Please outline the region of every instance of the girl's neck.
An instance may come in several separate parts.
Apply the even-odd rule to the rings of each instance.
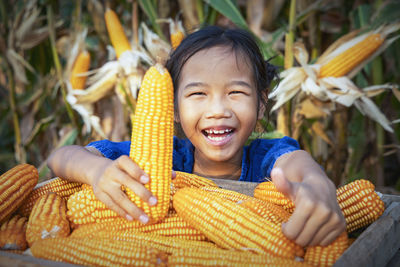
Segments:
[[[194,156],[194,160],[193,173],[200,176],[211,178],[221,179],[238,180],[241,174],[241,165],[242,153],[235,159],[231,161],[227,162],[217,162],[209,160],[203,157],[195,150]]]

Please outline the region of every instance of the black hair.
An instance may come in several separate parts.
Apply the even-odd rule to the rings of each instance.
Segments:
[[[236,55],[241,54],[246,57],[248,62],[251,66],[254,74],[254,82],[256,86],[258,99],[258,103],[262,103],[266,108],[268,87],[274,78],[279,78],[278,75],[277,67],[264,60],[260,49],[251,33],[245,30],[240,29],[224,28],[216,26],[208,26],[188,35],[174,51],[170,55],[166,63],[166,67],[171,75],[174,87],[175,96],[178,89],[181,72],[184,65],[194,54],[202,50],[218,46],[223,46],[230,47]]]

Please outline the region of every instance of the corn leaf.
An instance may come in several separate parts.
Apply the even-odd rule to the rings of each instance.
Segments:
[[[157,22],[158,17],[155,6],[153,5],[152,1],[138,0],[139,4],[142,9],[146,14],[149,18],[155,31],[162,39],[166,40],[166,38]]]
[[[399,12],[400,8],[400,1],[394,0],[390,1],[384,1],[384,2],[375,14],[370,18],[371,26],[372,28],[376,28],[382,25],[389,24],[400,20]]]
[[[235,24],[241,28],[245,29],[249,31],[251,31],[250,30],[245,20],[236,6],[231,0],[203,0],[223,15],[227,17],[229,19]]]

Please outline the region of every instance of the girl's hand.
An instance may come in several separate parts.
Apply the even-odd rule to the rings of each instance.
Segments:
[[[157,198],[143,185],[149,182],[149,176],[131,159],[127,156],[122,156],[115,160],[111,160],[106,158],[101,158],[100,167],[94,175],[91,183],[95,196],[109,208],[113,210],[123,217],[130,221],[134,219],[138,220],[145,224],[149,220],[148,216],[129,199],[125,193],[121,190],[121,186],[123,185],[131,190],[144,201],[147,201],[150,206],[153,206],[157,204]],[[175,178],[175,172],[172,172],[172,178]]]
[[[342,232],[346,230],[346,225],[345,220],[337,201],[336,196],[336,188],[330,180],[319,177],[304,177],[302,182],[292,182],[287,179],[281,168],[274,168],[271,173],[271,177],[277,189],[294,202],[296,208],[288,221],[282,225],[282,230],[285,236],[302,246],[313,246],[317,245],[326,246],[336,239]]]

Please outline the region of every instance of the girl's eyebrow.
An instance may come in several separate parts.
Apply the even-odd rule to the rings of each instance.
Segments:
[[[250,89],[252,89],[252,86],[248,83],[244,81],[240,80],[234,80],[236,81],[231,81],[229,84],[230,86],[234,85],[238,85],[242,86],[247,87]]]
[[[206,86],[206,84],[201,82],[191,82],[184,86],[184,89],[188,89],[192,87],[202,87]]]

